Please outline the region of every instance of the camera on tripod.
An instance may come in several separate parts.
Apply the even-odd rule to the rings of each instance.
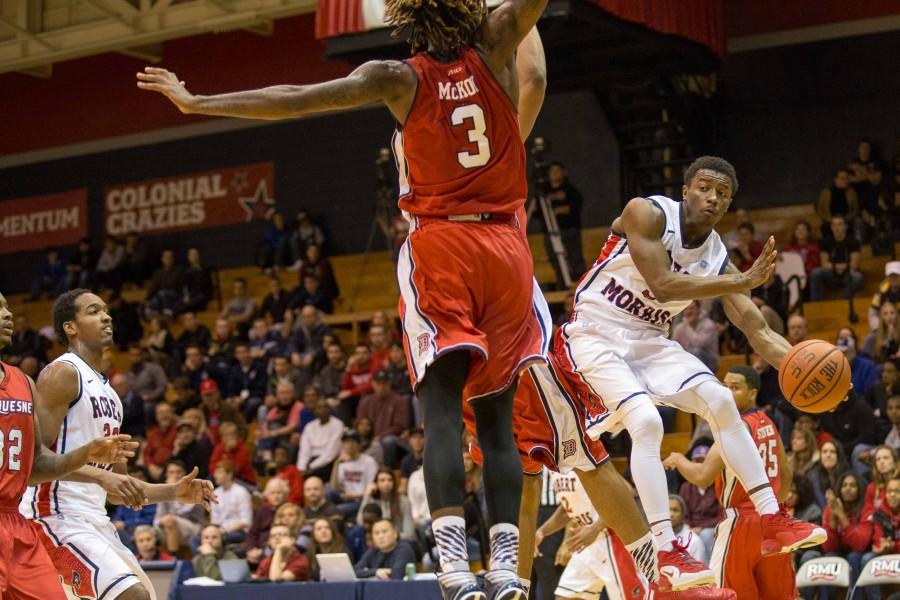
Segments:
[[[539,136],[534,138],[530,152],[532,159],[532,178],[537,192],[542,193],[546,192],[547,178],[547,172],[549,165],[544,154],[549,151],[549,142],[542,137]]]

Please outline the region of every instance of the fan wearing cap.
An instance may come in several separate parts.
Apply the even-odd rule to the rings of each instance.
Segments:
[[[381,369],[374,374],[372,385],[375,392],[363,396],[357,409],[357,418],[369,418],[373,425],[373,442],[379,442],[383,450],[384,464],[392,469],[399,468],[399,454],[401,449],[408,450],[409,424],[409,404],[407,400],[391,390],[391,375],[387,370]]]
[[[220,443],[219,430],[220,423],[231,422],[242,428],[246,425],[243,417],[238,410],[223,402],[219,387],[214,379],[208,378],[201,381],[199,388],[204,414],[206,418],[210,436],[214,445]]]
[[[176,423],[176,433],[173,445],[172,458],[179,460],[184,463],[189,471],[197,467],[201,478],[207,478],[208,470],[212,449],[205,441],[198,439],[195,425],[193,420],[181,417]]]
[[[881,283],[878,290],[873,296],[872,300],[868,313],[869,326],[872,331],[877,330],[879,322],[879,311],[883,303],[889,302],[895,305],[900,303],[900,261],[891,261],[885,264],[885,278]]]
[[[331,488],[327,495],[328,500],[335,503],[342,515],[346,518],[354,516],[358,513],[361,501],[369,484],[373,482],[378,469],[378,464],[371,456],[361,453],[361,442],[359,434],[355,430],[349,429],[343,433],[341,440],[341,451],[332,473]]]

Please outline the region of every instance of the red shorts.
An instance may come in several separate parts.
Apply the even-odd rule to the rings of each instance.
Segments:
[[[482,222],[460,222],[441,219],[414,219],[412,231],[401,251],[398,263],[398,278],[401,291],[399,313],[403,322],[405,350],[414,389],[420,383],[428,367],[440,356],[451,351],[467,349],[472,357],[462,398],[468,401],[503,391],[529,363],[542,360],[544,346],[549,336],[549,324],[538,318],[533,301],[535,290],[532,255],[516,218]]]
[[[715,572],[718,586],[734,589],[739,600],[792,600],[798,596],[795,584],[795,574],[790,553],[763,557],[761,553],[762,541],[760,519],[754,509],[740,512],[733,508],[725,510],[725,518],[717,527],[710,567]]]
[[[29,521],[19,515],[17,509],[0,508],[0,600],[67,600],[59,576],[46,551],[38,539]]]
[[[548,355],[549,364],[534,365],[521,375],[516,393],[514,406],[513,429],[524,473],[530,475],[540,474],[543,465],[555,471],[565,468],[589,470],[602,464],[609,456],[600,440],[592,440],[585,430],[585,415],[584,408],[571,392],[570,386],[560,375],[560,369],[556,356]],[[470,407],[464,406],[464,420],[467,428],[474,436],[475,430],[474,416]],[[470,451],[476,463],[481,464],[482,459],[479,447],[473,446]]]

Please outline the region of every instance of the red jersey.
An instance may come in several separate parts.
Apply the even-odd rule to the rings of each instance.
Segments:
[[[767,476],[774,492],[777,497],[781,484],[781,474],[778,456],[782,445],[780,435],[774,424],[764,412],[758,409],[754,409],[741,414],[742,418],[749,428],[751,436],[759,452]],[[754,504],[732,470],[726,467],[723,475],[719,476],[716,481],[716,489],[721,505],[726,508],[736,508],[740,512],[748,511],[756,514]]]
[[[26,489],[32,469],[34,456],[34,446],[33,399],[30,385],[25,375],[18,369],[1,362],[5,374],[0,384],[0,512],[11,511],[18,512],[19,503]]]
[[[405,125],[397,127],[393,143],[400,179],[400,208],[410,215],[439,217],[480,213],[512,215],[523,205],[527,196],[526,157],[519,130],[517,108],[474,48],[462,45],[457,60],[441,63],[426,52],[420,53],[405,62],[416,71],[418,79],[416,96]]]

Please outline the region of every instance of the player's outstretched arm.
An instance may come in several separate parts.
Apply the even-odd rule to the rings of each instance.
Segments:
[[[546,59],[542,42],[537,27],[533,28],[519,46],[516,57],[516,62],[519,86],[518,116],[521,140],[524,142],[531,134],[543,104],[547,86],[547,72]]]
[[[196,466],[192,471],[174,484],[154,484],[143,482],[138,482],[142,489],[149,503],[155,503],[165,501],[177,501],[187,504],[200,504],[209,512],[212,503],[218,503],[212,483],[208,480],[196,479],[199,471]]]
[[[489,61],[496,62],[499,67],[512,57],[516,49],[538,20],[548,4],[548,0],[507,0],[488,15],[479,32],[479,46],[487,52]]]
[[[753,350],[772,366],[777,369],[786,353],[790,350],[790,343],[782,336],[771,329],[757,306],[749,296],[744,294],[730,294],[722,297],[723,308],[728,319],[745,334]],[[730,264],[728,270],[737,271],[736,267]]]
[[[695,300],[743,292],[762,285],[773,272],[776,253],[774,249],[774,238],[769,238],[762,253],[751,269],[744,273],[731,273],[710,277],[696,276],[673,272],[670,266],[670,259],[661,239],[665,225],[665,217],[661,210],[649,200],[642,198],[633,198],[626,206],[621,216],[613,225],[613,230],[621,231],[627,236],[629,251],[633,260],[655,298],[662,302]]]
[[[703,463],[697,463],[690,460],[681,453],[671,453],[663,462],[663,466],[667,469],[677,469],[685,479],[703,489],[713,484],[717,476],[724,470],[725,466],[718,444],[714,444],[710,449]]]
[[[410,108],[417,84],[417,78],[414,72],[400,61],[371,61],[360,66],[346,77],[321,83],[306,85],[278,85],[259,89],[205,96],[192,94],[175,74],[163,68],[147,67],[137,74],[137,86],[141,89],[160,93],[167,97],[182,113],[253,119],[274,120],[293,118],[319,112],[345,110],[380,102],[388,106],[398,120],[404,122]]]

